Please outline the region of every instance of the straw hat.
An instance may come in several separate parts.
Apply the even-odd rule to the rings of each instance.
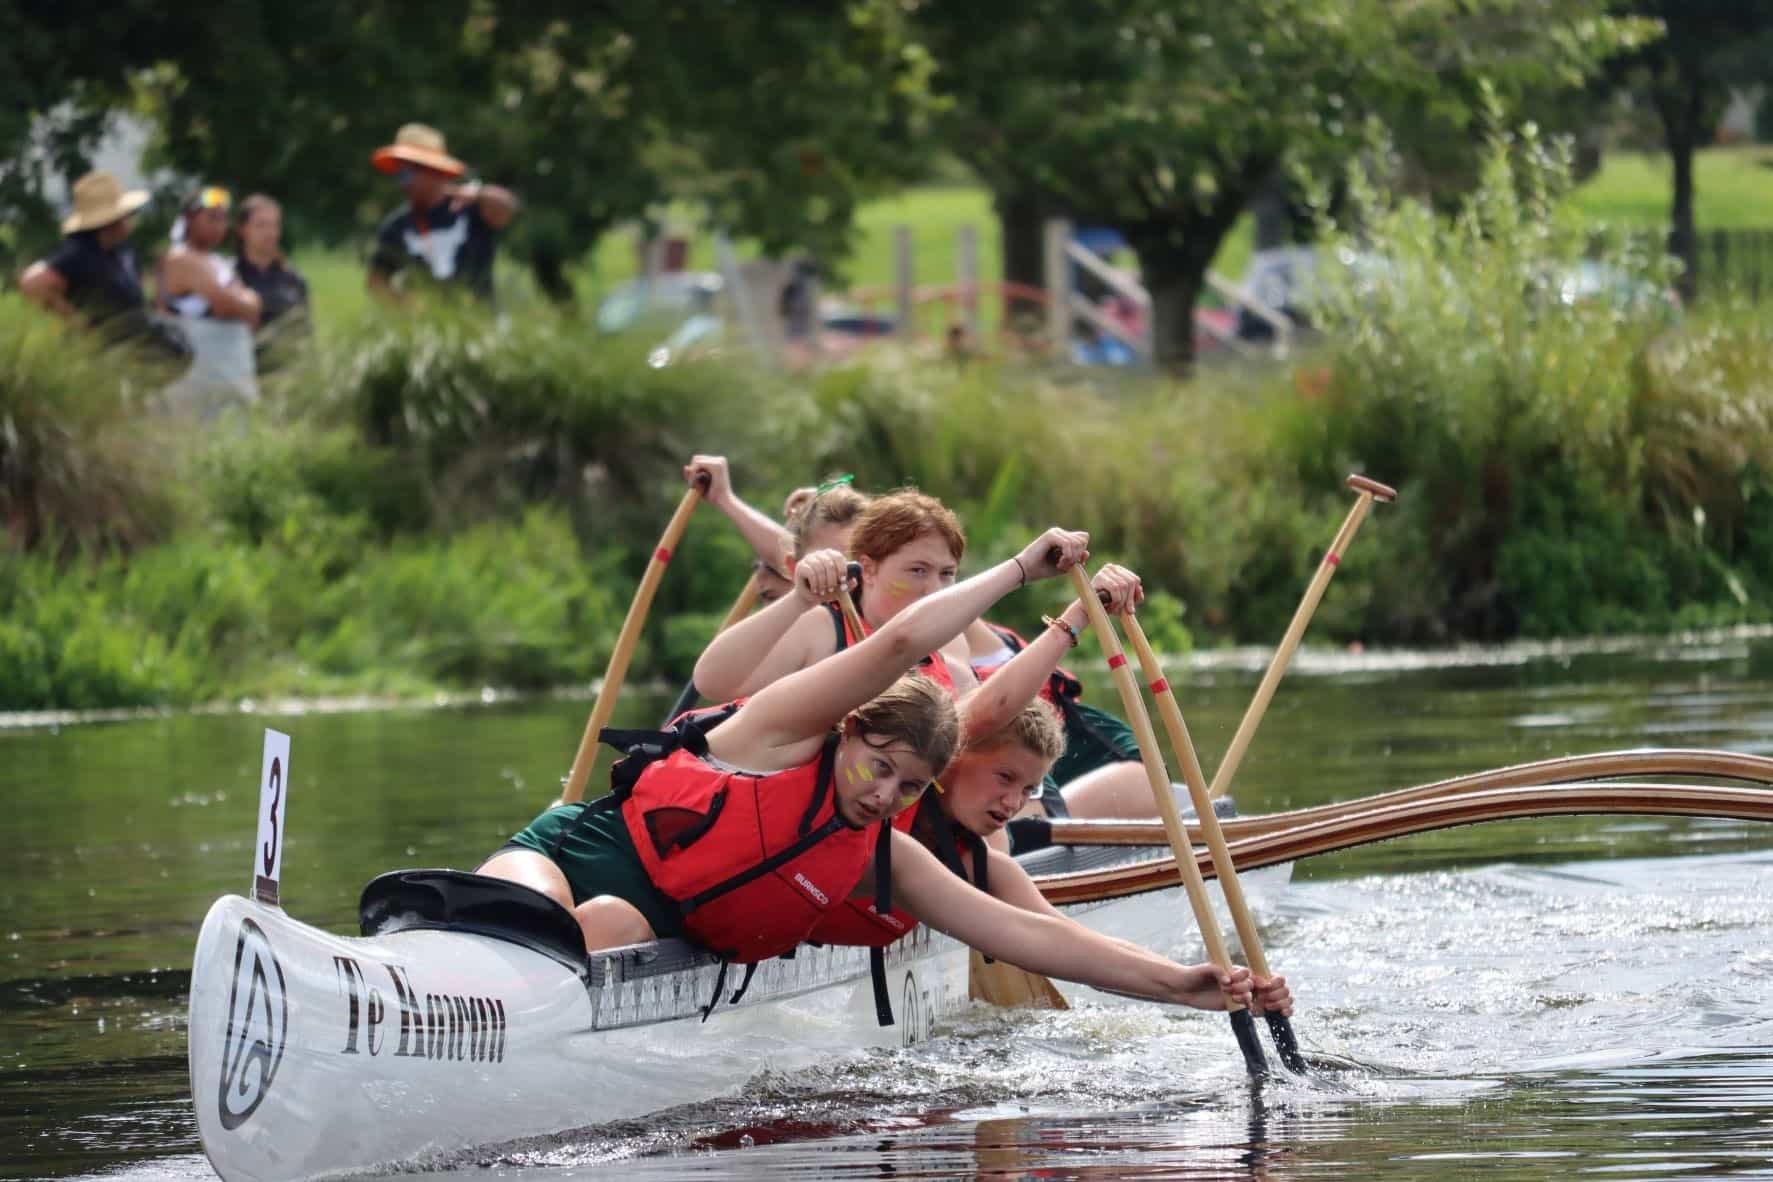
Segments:
[[[108,226],[137,211],[150,200],[150,194],[144,190],[125,191],[114,175],[105,171],[95,171],[82,176],[73,187],[75,211],[62,222],[62,231],[69,234]]]
[[[448,155],[442,134],[430,126],[418,123],[408,123],[398,130],[394,144],[377,149],[371,156],[372,165],[381,172],[393,175],[404,165],[415,165],[454,176],[461,176],[467,172],[467,166],[463,162]]]

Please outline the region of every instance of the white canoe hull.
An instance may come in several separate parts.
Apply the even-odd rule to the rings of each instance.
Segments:
[[[210,908],[199,938],[193,967],[189,1025],[190,1074],[200,1136],[211,1162],[227,1182],[322,1178],[614,1121],[734,1094],[762,1070],[795,1071],[870,1047],[906,1045],[929,1037],[938,1022],[968,1004],[968,949],[924,927],[886,952],[887,984],[897,1023],[878,1025],[867,949],[802,947],[793,959],[762,962],[739,1004],[728,1004],[742,973],[730,970],[722,1003],[704,1023],[701,1011],[715,991],[718,968],[680,941],[597,954],[585,961],[552,945],[392,921],[371,937],[339,937],[292,919],[275,907],[229,895]],[[1063,907],[1093,929],[1186,960],[1202,959],[1199,935],[1180,885]],[[1114,863],[1132,874],[1161,851],[1120,848],[1038,854],[1039,869],[1058,876]],[[1284,892],[1292,867],[1283,865],[1241,876],[1258,915]],[[1061,981],[1067,999],[1139,1005]],[[1232,930],[1219,899],[1221,929]]]
[[[856,1048],[907,1043],[928,1037],[935,1022],[967,1002],[967,952],[945,937],[926,938],[889,958],[888,978],[898,1023],[879,1027],[864,949],[803,950],[794,960],[765,962],[740,1005],[718,1007],[704,1025],[698,1012],[715,988],[712,966],[593,988],[552,958],[509,942],[453,932],[409,931],[372,938],[341,938],[291,919],[275,908],[230,895],[214,904],[203,925],[193,966],[189,1037],[191,1082],[201,1138],[212,1164],[227,1182],[323,1177],[475,1146],[632,1117],[735,1092],[761,1069],[797,1070]]]

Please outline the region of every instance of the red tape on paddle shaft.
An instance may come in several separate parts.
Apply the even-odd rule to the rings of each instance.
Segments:
[[[1340,560],[1339,556],[1333,553],[1326,553],[1324,560],[1327,565],[1335,566],[1339,565]]]
[[[668,563],[672,557],[672,552],[668,549],[662,546],[655,550],[654,558],[661,563]]]
[[[1110,670],[1115,670],[1127,665],[1127,659],[1124,653],[1119,653],[1109,657],[1107,664]]]
[[[1150,683],[1150,688],[1153,694],[1159,694],[1167,692],[1170,688],[1166,678],[1160,678]]]

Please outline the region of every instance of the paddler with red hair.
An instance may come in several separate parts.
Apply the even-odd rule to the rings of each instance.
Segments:
[[[747,964],[790,951],[849,896],[872,895],[989,954],[1036,972],[1157,1000],[1219,1010],[1227,998],[1251,1005],[1254,985],[1273,998],[1271,983],[1254,983],[1247,969],[1184,966],[1052,916],[1011,907],[967,884],[916,842],[886,823],[941,772],[960,743],[960,723],[952,698],[931,679],[909,674],[920,657],[947,644],[1002,596],[1032,580],[1054,577],[1087,558],[1087,535],[1050,529],[1013,557],[966,581],[927,595],[851,647],[774,681],[711,728],[687,721],[661,736],[622,736],[631,755],[611,774],[618,790],[605,800],[559,806],[543,814],[481,868],[481,873],[531,886],[573,911],[591,951],[671,935],[687,935],[729,960]],[[843,572],[803,561],[795,578],[809,596],[832,598],[844,589]]]
[[[900,489],[866,501],[849,532],[845,553],[862,565],[862,584],[856,601],[866,628],[877,628],[916,600],[953,583],[967,544],[959,519],[939,500],[914,489]],[[1025,803],[1024,814],[1088,818],[1153,816],[1154,810],[1131,732],[1120,719],[1077,701],[1083,686],[1071,675],[1055,667],[1040,690],[1062,711],[1069,749],[1043,783],[1043,793]],[[692,681],[713,700],[750,694],[779,677],[831,655],[852,641],[836,608],[785,595],[775,603],[716,637],[698,660]],[[1007,629],[976,619],[964,634],[921,665],[924,671],[963,697],[962,714],[971,713],[963,698],[983,677],[1009,665],[1029,642]],[[798,561],[818,561],[833,567],[847,560],[844,554],[805,551],[797,548]],[[697,456],[684,471],[692,483],[711,464],[717,457]],[[1067,610],[1077,632],[1088,619],[1079,607]],[[1005,848],[1015,847],[999,835],[994,841]]]

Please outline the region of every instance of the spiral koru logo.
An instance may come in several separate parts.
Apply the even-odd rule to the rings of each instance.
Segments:
[[[288,1001],[284,974],[262,929],[252,920],[243,918],[237,942],[217,1098],[219,1117],[224,1129],[237,1129],[251,1117],[268,1093],[284,1053],[288,1032]]]

